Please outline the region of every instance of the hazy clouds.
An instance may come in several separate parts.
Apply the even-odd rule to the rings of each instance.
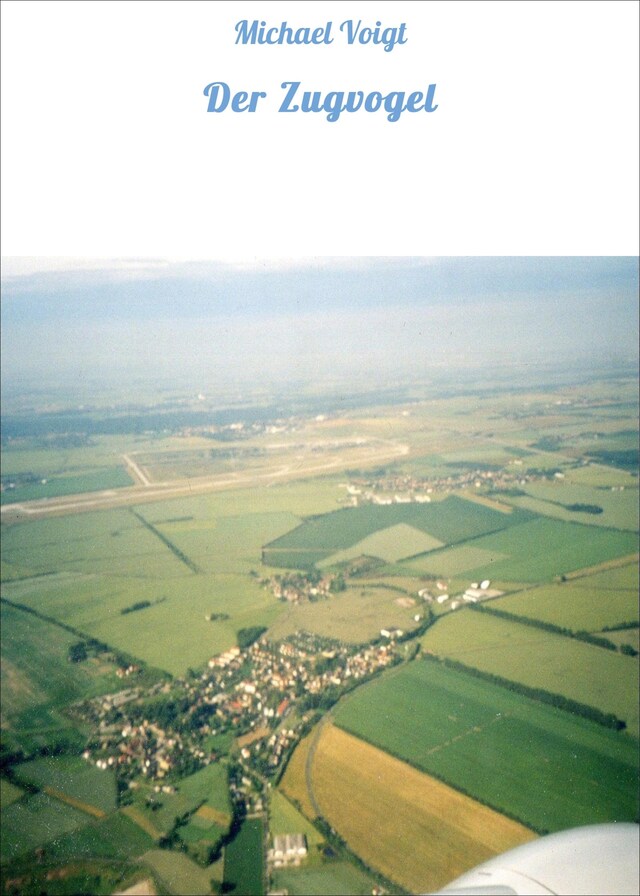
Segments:
[[[426,375],[430,369],[456,369],[482,365],[634,363],[638,350],[638,274],[636,258],[379,258],[306,258],[201,261],[138,259],[8,259],[3,262],[2,378],[11,388],[43,378],[52,383],[103,379],[108,385],[130,377],[164,385],[174,379],[200,389],[232,379],[308,380],[356,375],[378,380],[391,375]]]

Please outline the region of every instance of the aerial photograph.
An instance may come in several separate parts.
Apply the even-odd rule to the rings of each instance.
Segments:
[[[626,256],[393,256],[174,258],[5,257],[2,262],[1,409],[1,589],[0,896],[199,896],[349,896],[440,892],[472,870],[516,848],[525,856],[555,836],[583,828],[633,833],[640,819],[638,385],[638,258]],[[466,892],[598,892],[577,889],[474,889]],[[611,893],[625,892],[616,870],[604,857]]]

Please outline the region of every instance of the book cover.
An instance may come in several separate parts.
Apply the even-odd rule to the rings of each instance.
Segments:
[[[638,4],[634,2],[440,2],[326,2],[170,0],[2,0],[2,732],[0,876],[6,893],[281,894],[436,892],[481,865],[458,885],[526,893],[533,878],[553,892],[637,892],[638,790]],[[485,863],[517,847],[508,868]]]

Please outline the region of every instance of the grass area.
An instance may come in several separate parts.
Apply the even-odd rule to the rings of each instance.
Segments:
[[[545,585],[501,598],[492,603],[490,606],[528,618],[537,619],[576,631],[598,632],[607,626],[611,626],[638,618],[638,592],[630,589],[621,589],[593,587],[589,576],[572,582]]]
[[[628,734],[615,732],[468,675],[446,668],[435,660],[418,660],[357,690],[336,709],[335,722],[350,732],[526,824],[539,831],[556,831],[583,824],[634,820],[638,810],[638,742]]]
[[[391,563],[413,555],[426,552],[443,546],[442,542],[425,533],[407,524],[400,523],[374,533],[346,550],[340,551],[331,555],[317,565],[321,568],[332,566],[362,556],[376,557]]]
[[[463,572],[472,580],[486,578],[520,582],[542,582],[567,573],[637,551],[637,536],[633,533],[601,528],[539,517],[519,525],[476,539],[471,546],[466,545],[428,554],[418,562],[414,559],[407,562],[408,568],[437,576],[458,575]],[[477,562],[467,554],[469,546],[473,552],[480,550],[484,559]]]
[[[340,510],[333,513],[310,518],[297,528],[265,546],[265,563],[278,566],[303,566],[311,558],[313,562],[321,561],[335,553],[351,547],[379,531],[401,524],[413,527],[430,536],[429,545],[433,545],[433,540],[448,544],[458,542],[521,523],[531,517],[527,511],[517,510],[510,515],[456,496],[449,496],[444,500],[427,504],[395,504],[388,506],[368,505]]]
[[[414,893],[430,892],[490,857],[535,838],[531,831],[420,772],[409,765],[333,726],[328,725],[323,728],[313,761],[312,782],[323,815],[366,863]]]
[[[271,793],[269,811],[269,831],[272,836],[294,833],[302,833],[306,836],[308,845],[310,849],[323,843],[324,839],[320,833],[290,801],[284,794],[276,790]]]
[[[19,502],[113,489],[133,485],[132,479],[122,466],[90,471],[77,475],[64,475],[41,479],[36,482],[18,485],[0,493],[0,504]]]
[[[396,602],[404,596],[391,589],[355,586],[334,594],[325,600],[295,604],[287,604],[281,615],[273,622],[268,631],[268,637],[273,640],[281,639],[299,630],[305,630],[325,637],[334,638],[351,643],[362,643],[378,636],[382,627],[401,628],[404,632],[417,626],[413,615],[422,612],[422,606],[403,607]]]
[[[90,820],[87,815],[43,793],[38,793],[16,801],[3,810],[0,816],[0,857],[3,863],[33,851],[37,847],[42,846],[58,840],[65,834],[87,824]]]
[[[2,462],[3,476],[7,477],[30,473],[45,478],[52,476],[70,475],[102,468],[107,468],[122,464],[122,454],[132,450],[135,445],[137,451],[143,444],[158,445],[158,440],[131,439],[125,436],[104,436],[94,435],[87,443],[74,446],[57,447],[48,445],[37,446],[32,443],[31,447],[2,445]]]
[[[231,808],[229,800],[226,766],[219,763],[212,763],[194,774],[180,780],[175,794],[153,793],[150,788],[141,789],[137,793],[134,804],[127,813],[144,829],[152,836],[164,835],[172,828],[176,818],[195,811],[202,804],[211,808],[209,821],[216,824],[223,830],[227,830],[231,821]],[[196,824],[196,828],[201,832],[206,829],[200,824]],[[205,821],[205,813],[201,813],[201,819]],[[151,799],[150,805],[146,804]]]
[[[485,614],[459,610],[442,618],[422,638],[423,646],[439,656],[447,656],[484,671],[536,688],[559,694],[615,715],[626,722],[630,732],[637,737],[639,728],[637,662],[632,658],[579,641]]]
[[[262,818],[251,818],[244,821],[238,835],[226,846],[224,864],[224,886],[244,896],[260,896],[265,892],[264,881],[264,830]]]
[[[463,575],[467,571],[486,565],[488,566],[501,560],[509,559],[507,554],[479,547],[476,541],[474,542],[439,551],[432,556],[415,557],[397,565],[396,569],[417,575],[426,574],[433,577],[446,578]]]
[[[128,510],[113,510],[30,522],[10,527],[3,538],[3,558],[11,580],[3,583],[3,595],[53,617],[171,674],[183,675],[188,667],[199,668],[212,656],[236,644],[237,630],[252,625],[269,626],[283,609],[250,573],[260,569],[261,545],[295,525],[300,518],[282,507],[289,500],[302,509],[310,498],[324,496],[323,503],[335,506],[336,485],[332,484],[299,484],[253,492],[254,500],[246,492],[145,505],[142,513],[165,537],[204,571],[197,576],[152,532]],[[122,615],[122,610],[141,600],[151,604],[143,613]],[[15,580],[14,571],[30,570],[30,578]],[[211,613],[228,616],[225,620],[207,621]]]
[[[194,521],[206,521],[228,516],[241,516],[253,514],[291,514],[300,519],[312,514],[326,513],[336,509],[340,498],[344,498],[344,493],[338,487],[339,479],[327,477],[260,487],[247,488],[147,504],[143,507],[145,518],[155,525],[180,517],[192,517]]]
[[[291,896],[339,896],[346,894],[353,896],[370,896],[376,884],[375,880],[348,861],[329,861],[317,867],[306,867],[275,870],[272,876],[274,890],[286,891]]]
[[[441,619],[425,635],[422,643],[427,649],[440,656],[448,656],[465,664],[507,679],[564,696],[615,715],[626,722],[630,732],[638,737],[638,692],[637,665],[632,658],[579,641],[485,614],[467,612],[449,615]]]
[[[139,577],[159,577],[174,578],[183,574],[182,564],[154,534],[146,529],[132,514],[125,510],[108,510],[32,521],[9,527],[3,533],[2,557],[9,564],[27,565],[33,573],[74,572],[93,574],[129,573]]]
[[[111,771],[101,770],[77,756],[63,756],[38,759],[17,766],[14,770],[19,781],[34,785],[41,789],[46,787],[59,792],[64,797],[69,797],[81,803],[99,810],[104,813],[108,813],[116,809],[116,787],[115,776]]]
[[[6,778],[0,776],[0,810],[8,806],[12,803],[19,799],[24,795],[24,791]]]
[[[47,856],[50,861],[59,863],[86,858],[126,859],[140,856],[153,846],[153,839],[122,812],[115,812],[103,820],[95,821],[59,838],[47,848]]]
[[[602,632],[602,635],[610,640],[619,647],[626,645],[631,647],[640,652],[640,628],[635,628],[633,629],[627,629],[616,631],[612,631]]]
[[[74,728],[68,720],[61,715],[60,710],[73,701],[121,687],[113,666],[91,660],[77,665],[68,662],[68,648],[79,639],[75,635],[4,603],[0,607],[0,644],[2,653],[1,694],[2,722],[13,738],[27,750],[43,747],[61,740],[81,743]]]
[[[160,892],[169,894],[169,896],[182,896],[186,894],[193,896],[208,896],[211,892],[211,879],[217,876],[216,871],[213,866],[203,868],[183,854],[175,851],[161,850],[150,850],[141,857],[141,862],[149,868],[154,878],[160,885]]]
[[[603,466],[598,464],[591,463],[587,466],[583,466],[567,471],[566,477],[571,483],[582,484],[596,488],[614,488],[619,489],[621,485],[625,488],[638,489],[638,477],[626,471]]]
[[[308,819],[315,819],[316,813],[308,793],[306,777],[306,765],[312,742],[312,735],[306,735],[299,743],[289,761],[280,783],[280,788],[287,798],[298,806]]]
[[[629,590],[637,593],[640,587],[640,570],[637,555],[634,561],[629,563],[597,572],[590,573],[585,578],[587,583],[590,587],[601,588],[607,591],[611,589],[624,590]]]
[[[628,488],[622,491],[577,484],[561,480],[553,483],[528,483],[525,488],[528,497],[520,497],[512,499],[514,504],[544,515],[573,522],[638,532],[639,522],[638,487]],[[587,505],[602,508],[600,514],[569,510],[572,505]]]

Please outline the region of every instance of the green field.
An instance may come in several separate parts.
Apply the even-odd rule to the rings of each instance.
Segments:
[[[264,831],[262,818],[252,818],[244,821],[238,835],[226,846],[224,865],[224,886],[244,896],[260,896],[265,892],[264,881]]]
[[[529,497],[522,497],[510,499],[515,505],[545,515],[564,520],[637,532],[639,525],[639,513],[637,480],[634,486],[623,491],[593,487],[560,481],[555,483],[530,483],[524,489]],[[602,513],[590,513],[582,511],[571,511],[569,507],[582,504],[601,508]]]
[[[409,569],[437,576],[455,576],[463,573],[470,579],[497,579],[502,581],[531,582],[548,581],[557,576],[636,552],[638,548],[638,538],[634,533],[577,524],[541,517],[474,540],[472,547],[465,545],[431,553],[421,558],[413,558],[404,564]]]
[[[204,869],[185,855],[178,852],[165,850],[151,850],[142,856],[141,861],[143,865],[149,868],[154,878],[160,886],[160,892],[172,896],[182,896],[186,894],[193,896],[208,896],[211,892],[211,879],[219,875],[214,865]]]
[[[0,777],[0,810],[8,806],[12,803],[19,799],[24,795],[24,791],[19,787],[4,777]]]
[[[379,636],[380,628],[399,628],[405,631],[413,629],[419,624],[412,617],[423,612],[422,606],[417,603],[412,606],[401,606],[396,602],[404,596],[393,589],[382,587],[363,587],[348,587],[345,591],[334,594],[325,600],[295,604],[287,604],[283,612],[269,627],[268,636],[272,641],[285,638],[299,630],[309,631],[322,636],[359,644]]]
[[[607,627],[638,618],[638,596],[635,590],[597,587],[591,584],[591,576],[558,584],[544,585],[498,599],[490,606],[521,616],[544,621],[574,631],[598,632]]]
[[[442,617],[423,637],[422,642],[425,648],[439,656],[445,656],[506,679],[551,692],[615,715],[626,722],[630,732],[637,737],[639,728],[637,660],[590,644],[483,613],[461,610]]]
[[[133,481],[124,468],[120,467],[93,470],[77,475],[65,475],[42,479],[37,482],[20,485],[0,493],[0,504],[19,502],[79,494],[80,493],[107,490],[133,485]]]
[[[264,555],[268,565],[299,567],[324,560],[337,552],[350,548],[377,532],[402,524],[413,527],[429,536],[426,550],[432,550],[435,540],[446,544],[455,543],[514,526],[531,518],[527,511],[516,510],[509,515],[456,496],[449,496],[445,500],[426,504],[395,504],[387,506],[371,505],[343,509],[330,514],[310,518],[287,534],[266,545]]]
[[[442,542],[415,528],[404,523],[400,523],[374,533],[346,550],[337,552],[322,561],[318,564],[319,568],[328,567],[354,559],[360,556],[367,556],[379,558],[387,562],[392,563],[415,554],[423,553],[443,546]]]
[[[175,794],[153,793],[147,788],[141,789],[136,796],[134,804],[137,811],[162,834],[168,833],[173,826],[176,818],[187,813],[192,813],[202,805],[210,806],[221,821],[226,820],[226,829],[221,823],[222,832],[226,831],[231,821],[231,809],[229,798],[226,766],[219,763],[212,763],[199,771],[181,780]],[[194,833],[200,830],[200,838],[204,838],[205,827],[196,823]],[[147,804],[150,798],[153,802],[155,809]]]
[[[90,820],[89,824],[56,839],[55,843],[50,844],[47,849],[47,855],[50,861],[65,862],[81,859],[103,858],[112,859],[123,859],[140,856],[153,846],[153,839],[125,815],[116,811],[100,821]]]
[[[375,880],[349,862],[345,861],[330,861],[318,867],[306,867],[298,869],[276,869],[273,875],[274,889],[286,890],[290,896],[308,896],[313,893],[317,896],[343,896],[348,893],[354,896],[370,896],[376,884]]]
[[[64,835],[91,822],[89,816],[43,793],[37,793],[14,802],[0,813],[0,859],[5,862],[32,851],[37,847],[57,840]]]
[[[77,637],[55,625],[45,622],[30,614],[3,603],[0,607],[2,666],[2,689],[1,694],[2,724],[12,741],[23,746],[27,751],[56,742],[67,741],[79,745],[83,743],[69,721],[61,715],[60,710],[72,701],[121,688],[112,666],[93,659],[80,664],[71,664],[68,660],[68,646],[78,641]]]
[[[303,833],[306,837],[309,849],[323,843],[324,839],[318,831],[280,791],[275,790],[271,792],[269,812],[269,831],[271,836],[282,835],[289,833]]]
[[[339,705],[334,718],[339,726],[497,809],[539,830],[554,831],[582,824],[634,819],[638,810],[638,740],[519,696],[507,690],[445,667],[433,660],[418,660],[361,688]]]
[[[99,769],[81,758],[72,756],[37,759],[20,765],[15,768],[16,777],[19,781],[34,785],[41,789],[48,787],[65,795],[107,813],[116,809],[116,784],[113,772]]]
[[[307,510],[309,501],[318,501],[320,507],[334,508],[338,490],[333,482],[291,484],[267,489],[206,496],[144,505],[137,512],[157,529],[161,539],[129,510],[111,510],[30,522],[9,527],[3,533],[3,596],[45,614],[173,674],[183,674],[188,667],[202,667],[210,657],[236,644],[237,630],[253,625],[269,626],[283,610],[251,572],[260,569],[261,545],[296,525],[300,517],[283,508],[289,503],[297,510]],[[123,615],[121,611],[142,600],[150,605],[139,613]],[[202,572],[197,574],[179,557],[180,552]],[[229,616],[227,620],[207,621],[212,613]],[[173,551],[162,538],[174,545]]]

